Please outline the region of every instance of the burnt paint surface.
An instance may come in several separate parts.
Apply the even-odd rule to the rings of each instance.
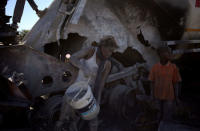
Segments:
[[[46,44],[44,47],[44,52],[48,54],[57,58],[61,55],[61,60],[64,61],[65,59],[65,55],[68,54],[72,54],[78,51],[82,48],[83,44],[83,43],[87,38],[83,36],[81,36],[77,33],[70,33],[69,32],[68,37],[65,41],[65,39],[61,39],[60,42],[60,44],[62,45],[58,46],[57,42],[51,43]]]
[[[111,0],[107,1],[108,5],[127,28],[128,28],[132,31],[136,29],[132,29],[131,25],[140,23],[145,22],[147,22],[158,29],[161,36],[162,40],[176,40],[180,39],[183,34],[185,26],[186,14],[188,10],[188,8],[183,8],[175,7],[171,4],[166,2],[159,3],[159,4],[151,0],[127,0],[123,1],[117,0]],[[130,11],[125,11],[128,10]]]
[[[137,62],[142,63],[146,62],[145,61],[142,56],[137,50],[133,49],[130,47],[129,47],[122,53],[118,53],[120,52],[113,53],[112,57],[113,57],[120,62],[126,67],[131,66],[137,63]]]
[[[71,84],[76,77],[77,71],[77,69],[68,63],[64,63],[51,56],[47,55],[44,53],[39,52],[27,46],[21,45],[17,45],[19,46],[1,46],[0,49],[0,73],[3,77],[8,78],[12,76],[13,72],[22,73],[24,74],[24,77],[27,82],[26,86],[29,90],[33,98],[46,94],[53,93],[61,91],[65,91],[67,87]],[[47,76],[52,78],[52,84],[49,86],[43,85],[42,80]],[[63,81],[62,78],[64,72],[69,72],[74,75],[70,76],[70,81]]]

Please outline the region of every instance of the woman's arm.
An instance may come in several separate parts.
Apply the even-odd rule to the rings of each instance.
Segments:
[[[92,47],[88,47],[90,48],[86,48],[79,51],[71,56],[70,60],[69,60],[71,64],[78,68],[83,70],[85,68],[84,65],[80,62],[80,58],[81,59],[85,58],[83,59],[90,58],[94,53],[95,49]]]
[[[98,102],[99,103],[100,103],[102,91],[103,91],[106,80],[110,72],[111,68],[111,62],[107,60],[108,61],[103,62],[105,63],[101,65],[100,66],[98,70],[98,73],[96,79],[94,87],[94,95],[96,99]]]

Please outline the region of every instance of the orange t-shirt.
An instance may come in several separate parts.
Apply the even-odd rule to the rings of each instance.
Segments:
[[[152,67],[152,68],[150,72],[149,79],[150,81],[154,82],[154,94],[155,98],[157,98],[161,100],[174,100],[174,89],[173,85],[176,83],[181,81],[181,78],[178,69],[175,64],[173,64],[170,62],[169,62],[165,65],[160,64],[160,62],[156,64]]]

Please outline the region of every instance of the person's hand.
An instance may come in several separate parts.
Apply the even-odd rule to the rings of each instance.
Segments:
[[[22,73],[13,72],[12,76],[10,78],[13,83],[18,86],[21,84],[19,83],[24,83],[24,74]]]

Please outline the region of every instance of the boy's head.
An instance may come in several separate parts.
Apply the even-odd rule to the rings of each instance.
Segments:
[[[167,46],[162,46],[158,48],[157,51],[157,52],[159,56],[161,61],[163,60],[164,61],[169,61],[171,57],[171,51],[169,47]]]
[[[106,36],[100,41],[100,45],[101,51],[103,55],[103,56],[107,58],[111,56],[115,49],[119,48],[118,47],[115,40],[113,36]]]

